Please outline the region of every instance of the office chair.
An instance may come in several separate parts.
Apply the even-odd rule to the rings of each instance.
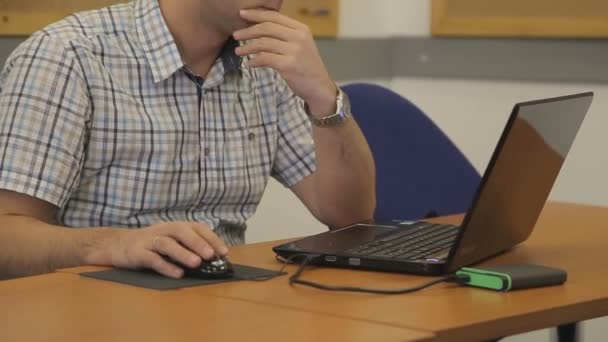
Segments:
[[[368,141],[375,161],[377,177],[376,186],[377,206],[374,216],[375,221],[382,221],[395,219],[414,220],[436,216],[462,213],[468,211],[480,181],[480,175],[456,146],[417,106],[398,94],[384,87],[372,84],[358,83],[345,85],[342,89],[350,96],[353,115]],[[578,331],[576,323],[562,325],[557,328],[558,342],[573,342],[578,340]]]
[[[373,218],[377,221],[397,219],[414,220],[435,216],[462,213],[468,210],[480,180],[480,175],[461,152],[443,132],[415,105],[398,94],[386,88],[372,84],[359,83],[346,85],[342,88],[350,97],[353,115],[367,139],[376,163],[377,181],[376,185],[377,207]]]

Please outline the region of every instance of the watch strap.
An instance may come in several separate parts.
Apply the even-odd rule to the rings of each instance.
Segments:
[[[336,126],[347,120],[351,115],[350,102],[346,93],[344,93],[338,86],[337,95],[337,100],[336,113],[321,117],[317,117],[312,115],[307,104],[303,101],[303,106],[305,111],[311,122],[314,126],[323,128]]]

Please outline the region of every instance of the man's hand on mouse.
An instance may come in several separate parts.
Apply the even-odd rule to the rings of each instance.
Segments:
[[[252,56],[248,63],[249,67],[267,67],[277,70],[285,80],[294,93],[307,103],[312,113],[324,116],[335,112],[336,108],[337,86],[330,76],[323,62],[310,29],[306,25],[275,11],[260,9],[249,9],[240,11],[242,19],[254,24],[247,28],[236,31],[233,35],[236,40],[248,42],[235,50],[238,56]]]
[[[166,260],[163,256],[166,256],[188,267],[196,267],[200,265],[203,259],[208,260],[213,258],[217,255],[225,256],[228,252],[227,246],[207,225],[191,222],[168,222],[141,229],[122,229],[119,234],[113,234],[105,243],[108,253],[104,253],[106,257],[100,262],[93,262],[94,264],[111,265],[117,267],[133,269],[144,268],[152,269],[168,277],[179,278],[183,276],[183,270],[178,266]]]

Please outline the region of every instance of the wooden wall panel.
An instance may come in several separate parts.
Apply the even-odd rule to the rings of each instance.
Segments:
[[[338,32],[339,4],[339,0],[285,0],[282,12],[297,20],[305,23],[309,25],[315,35],[319,37],[336,37]]]
[[[608,37],[608,0],[511,0],[499,1],[477,0],[432,0],[432,33],[437,36],[510,37],[581,38],[601,38]]]

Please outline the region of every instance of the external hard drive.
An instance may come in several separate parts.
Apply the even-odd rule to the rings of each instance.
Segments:
[[[567,273],[563,270],[555,268],[531,264],[511,264],[509,265],[492,266],[475,268],[465,267],[456,272],[457,275],[468,276],[468,280],[464,280],[460,282],[463,285],[489,289],[499,291],[506,291],[530,288],[563,284],[567,279]]]

